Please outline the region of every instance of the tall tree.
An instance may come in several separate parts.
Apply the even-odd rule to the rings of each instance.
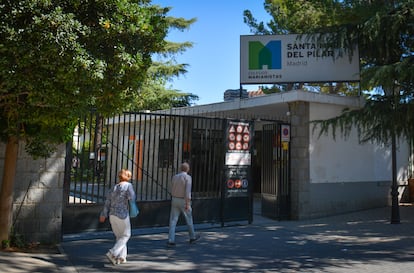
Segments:
[[[6,152],[0,194],[0,241],[7,240],[9,236],[14,182],[19,141],[24,141],[26,151],[34,156],[45,157],[51,153],[55,144],[62,143],[71,137],[75,119],[94,108],[105,116],[120,112],[143,87],[143,83],[148,83],[148,69],[154,65],[152,59],[155,54],[173,54],[190,46],[188,43],[176,44],[168,42],[165,38],[170,28],[185,29],[195,20],[169,17],[165,14],[171,9],[152,5],[149,0],[58,0],[54,1],[40,0],[0,0],[0,16],[2,20],[0,27],[0,137],[6,144]],[[183,68],[179,64],[168,73],[161,70],[157,73],[165,78],[181,73]]]
[[[373,0],[369,1],[352,1],[348,0],[338,1],[317,0],[313,1],[294,0],[265,0],[264,8],[273,16],[273,20],[267,24],[257,22],[249,11],[245,11],[245,21],[257,33],[263,34],[298,33],[321,33],[320,38],[325,38],[329,35],[329,42],[343,46],[347,50],[352,51],[353,44],[358,43],[361,68],[361,88],[367,96],[367,102],[363,108],[354,110],[346,109],[340,116],[327,120],[314,121],[320,127],[320,133],[327,133],[332,130],[333,135],[338,128],[346,137],[356,127],[363,142],[372,141],[392,146],[392,183],[391,190],[392,202],[391,223],[400,223],[398,204],[398,191],[396,167],[396,148],[397,139],[401,138],[412,142],[414,138],[414,26],[414,0],[396,1]]]
[[[191,93],[184,93],[178,90],[170,89],[167,85],[170,79],[181,74],[186,73],[185,64],[171,64],[172,61],[167,59],[165,62],[159,61],[153,63],[153,64],[148,70],[146,82],[141,87],[140,92],[136,92],[131,98],[128,104],[123,110],[133,111],[148,110],[154,111],[155,110],[167,109],[173,107],[178,107],[191,106],[199,97]]]

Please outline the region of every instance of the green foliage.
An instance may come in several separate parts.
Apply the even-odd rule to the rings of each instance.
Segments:
[[[172,107],[183,107],[192,105],[194,101],[198,100],[198,96],[190,93],[186,93],[176,90],[169,89],[166,85],[169,79],[175,76],[178,76],[186,72],[184,64],[176,64],[171,61],[166,61],[165,63],[159,62],[153,62],[153,65],[149,68],[147,80],[143,85],[139,92],[136,93],[131,96],[128,104],[126,105],[124,110],[131,111],[151,110],[152,111],[164,109],[168,109]]]
[[[2,249],[5,249],[10,247],[10,240],[2,240],[1,245],[2,245]]]
[[[414,106],[411,101],[402,96],[374,96],[372,99],[368,100],[362,109],[344,109],[343,113],[339,116],[328,120],[317,120],[313,121],[313,131],[319,130],[319,135],[331,133],[336,138],[336,130],[339,130],[342,136],[348,137],[354,127],[357,129],[359,136],[361,142],[376,142],[380,144],[389,143],[393,134],[409,138],[414,130],[414,119],[413,121]]]
[[[348,96],[355,96],[359,95],[360,91],[359,86],[355,83],[351,83],[339,82],[341,83],[310,84],[312,83],[306,84],[299,83],[293,84],[275,84],[270,87],[266,86],[261,87],[265,94],[277,93],[286,91],[291,90],[295,90],[300,89],[313,92],[317,92],[331,94],[336,94]]]
[[[285,91],[285,87],[284,89],[282,85],[274,85],[270,87],[264,86],[261,87],[261,88],[264,94],[279,93]]]
[[[27,246],[28,245],[23,235],[20,234],[15,231],[16,230],[12,228],[11,230],[9,239],[5,240],[2,240],[1,245],[2,248],[5,249],[12,247],[23,248]]]
[[[10,247],[14,247],[21,248],[26,247],[28,244],[26,240],[23,235],[18,233],[13,229],[10,235]]]
[[[128,105],[137,103],[130,98],[142,98],[139,94],[144,84],[153,85],[152,79],[158,76],[165,81],[186,71],[181,65],[170,66],[168,61],[154,66],[153,60],[154,54],[165,56],[183,52],[191,43],[169,43],[165,38],[170,28],[185,29],[195,20],[169,17],[165,14],[171,9],[152,5],[149,1],[105,0],[87,1],[89,0],[49,1],[17,0],[0,2],[0,16],[2,20],[0,27],[0,136],[3,141],[12,135],[27,140],[26,150],[36,156],[46,156],[52,152],[54,143],[61,143],[71,137],[76,119],[94,109],[107,116],[126,110]],[[175,102],[177,94],[169,98]]]
[[[164,86],[152,84],[148,87],[143,88],[135,100],[135,104],[131,105],[130,108],[131,111],[150,110],[152,111],[164,109],[168,109],[174,107],[181,107],[190,106],[194,100],[198,100],[198,97],[192,94],[181,93],[174,90],[169,90],[164,88]]]

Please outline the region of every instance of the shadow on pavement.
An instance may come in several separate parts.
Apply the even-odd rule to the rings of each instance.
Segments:
[[[410,272],[414,267],[414,206],[401,206],[401,224],[389,224],[390,208],[383,208],[306,221],[273,221],[256,216],[252,225],[240,225],[222,228],[198,229],[203,238],[195,244],[189,245],[186,231],[177,232],[177,245],[173,248],[166,248],[167,232],[134,235],[129,242],[128,263],[114,267],[108,263],[104,255],[114,242],[112,236],[63,242],[62,246],[65,253],[78,272]]]

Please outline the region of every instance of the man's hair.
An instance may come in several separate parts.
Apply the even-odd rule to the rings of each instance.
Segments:
[[[181,165],[181,169],[180,167],[181,171],[188,172],[190,168],[189,164],[185,162],[186,163],[182,163]]]

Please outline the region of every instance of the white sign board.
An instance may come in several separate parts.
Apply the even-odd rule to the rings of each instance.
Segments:
[[[251,164],[251,155],[250,153],[240,152],[227,152],[225,158],[225,165],[233,165],[246,166],[250,166]]]
[[[298,36],[300,35],[248,35],[244,36],[240,36],[240,84],[263,84],[286,83],[313,82],[328,82],[359,81],[359,55],[357,47],[354,49],[352,57],[345,55],[338,57],[338,49],[330,49],[321,44],[307,39],[306,35]]]

